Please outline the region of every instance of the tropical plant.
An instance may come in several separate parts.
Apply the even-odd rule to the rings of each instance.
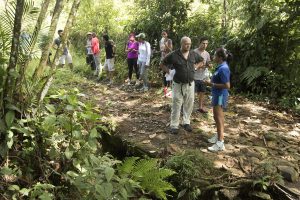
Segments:
[[[162,168],[158,166],[158,159],[140,159],[136,157],[130,157],[125,159],[124,163],[118,167],[118,172],[122,178],[128,178],[133,180],[139,184],[141,188],[153,194],[157,197],[163,199],[167,199],[166,191],[171,191],[175,192],[176,190],[171,184],[164,180],[176,173],[170,169]]]
[[[167,161],[165,166],[170,169],[174,170],[176,173],[170,179],[172,184],[176,186],[177,191],[179,191],[178,195],[178,199],[198,199],[201,194],[201,187],[193,180],[201,180],[203,177],[208,178],[212,172],[215,176],[217,173],[213,167],[213,163],[204,156],[202,152],[195,150],[189,150],[171,157]],[[206,183],[205,180],[202,180],[203,184],[207,184],[206,186],[210,184],[209,182]]]

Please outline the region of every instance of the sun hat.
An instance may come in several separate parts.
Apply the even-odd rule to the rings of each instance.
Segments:
[[[138,38],[145,39],[146,37],[145,33],[141,33],[135,36]]]

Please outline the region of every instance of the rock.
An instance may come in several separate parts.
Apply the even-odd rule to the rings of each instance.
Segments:
[[[276,141],[277,140],[277,136],[273,133],[271,132],[267,132],[269,133],[264,134],[265,139],[268,141]]]
[[[268,152],[266,148],[261,147],[257,146],[254,146],[255,151],[256,151],[260,154],[262,158],[264,158],[268,156]]]
[[[152,141],[149,140],[145,140],[141,142],[144,144],[148,144]]]
[[[155,133],[150,135],[149,136],[150,140],[151,139],[155,138],[157,134]]]
[[[290,182],[297,182],[299,177],[299,174],[293,167],[289,166],[278,166],[277,168],[279,172],[280,172],[284,179]]]
[[[158,129],[154,131],[156,132],[154,133],[164,133],[166,131],[162,129]]]
[[[156,138],[160,140],[163,140],[167,138],[168,137],[164,134],[159,134]]]
[[[222,189],[219,191],[219,195],[220,199],[229,200],[235,200],[239,194],[239,191],[234,189]]]
[[[182,142],[185,146],[186,145],[188,144],[187,140],[183,140]]]
[[[260,162],[260,160],[259,159],[255,157],[251,157],[250,159],[253,164],[259,164]]]
[[[287,151],[290,153],[297,153],[299,151],[293,147],[292,148],[288,148]]]
[[[268,141],[267,144],[268,147],[274,147],[272,148],[277,147],[278,147],[278,145],[276,141]]]
[[[229,144],[225,144],[225,149],[228,150],[234,150],[235,148],[233,145]]]
[[[249,195],[251,198],[259,199],[260,200],[272,200],[271,196],[270,195],[263,192],[252,191],[254,192],[250,192]]]
[[[259,153],[255,152],[254,152],[248,148],[247,147],[245,148],[240,149],[240,152],[244,155],[248,157],[255,157],[259,159],[260,157],[261,159],[261,155]]]
[[[293,137],[300,137],[300,133],[294,130],[287,133],[287,134]]]

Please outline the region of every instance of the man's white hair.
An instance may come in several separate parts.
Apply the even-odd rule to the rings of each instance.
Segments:
[[[191,40],[189,37],[185,36],[184,35],[181,39],[181,44],[185,41],[187,40]]]

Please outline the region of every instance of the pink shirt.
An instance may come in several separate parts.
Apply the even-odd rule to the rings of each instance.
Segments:
[[[99,41],[97,37],[93,37],[95,38],[92,38],[91,45],[91,47],[93,54],[98,54],[100,51],[99,45]]]

